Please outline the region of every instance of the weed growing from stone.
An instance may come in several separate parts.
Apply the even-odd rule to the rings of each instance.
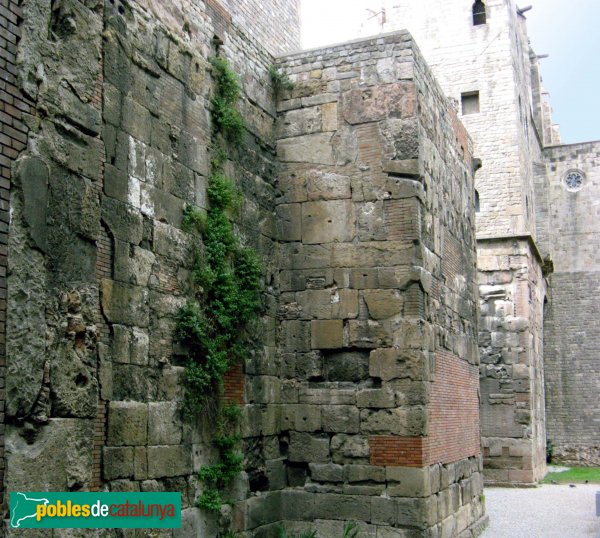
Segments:
[[[180,309],[177,318],[176,335],[189,351],[190,359],[184,373],[185,394],[183,408],[186,416],[193,417],[203,411],[213,410],[217,425],[213,443],[219,451],[219,459],[215,464],[204,466],[198,474],[206,487],[197,502],[198,507],[213,511],[219,511],[223,502],[221,491],[228,487],[243,468],[243,458],[239,453],[240,442],[239,425],[241,411],[237,406],[220,404],[224,374],[247,354],[243,334],[249,321],[256,316],[262,306],[261,295],[262,269],[258,256],[251,248],[243,247],[234,232],[231,217],[240,209],[241,197],[233,183],[224,173],[226,151],[219,141],[224,140],[230,143],[241,140],[244,122],[237,122],[234,131],[219,108],[223,103],[232,110],[241,95],[237,78],[224,59],[215,58],[211,61],[217,87],[213,101],[215,133],[207,195],[209,206],[208,212],[192,206],[185,209],[182,228],[194,237],[192,278],[195,296]]]
[[[211,100],[213,108],[213,118],[218,128],[226,139],[230,142],[241,144],[245,130],[245,126],[244,121],[239,111],[235,107],[240,97],[240,85],[236,74],[234,73],[226,59],[219,57],[215,57],[211,59],[212,73],[216,83],[216,91]]]
[[[282,71],[272,64],[269,68],[268,72],[271,82],[273,89],[274,94],[276,99],[280,96],[283,91],[290,91],[294,89],[294,84],[286,73]]]

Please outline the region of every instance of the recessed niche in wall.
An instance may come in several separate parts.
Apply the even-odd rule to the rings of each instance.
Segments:
[[[478,113],[480,112],[480,108],[479,91],[475,91],[471,92],[461,93],[461,104],[462,114],[465,115]]]

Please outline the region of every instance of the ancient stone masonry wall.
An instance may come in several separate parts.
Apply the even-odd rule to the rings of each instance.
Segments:
[[[476,530],[485,521],[480,496],[482,485],[479,440],[473,206],[470,142],[407,33],[388,36],[282,58],[278,65],[294,79],[296,88],[279,103],[278,156],[283,164],[277,210],[278,236],[282,244],[280,273],[280,342],[282,383],[271,394],[273,422],[267,431],[277,433],[265,454],[269,490],[238,506],[239,525],[253,530],[255,536],[272,536],[279,521],[296,530],[314,528],[324,537],[341,534],[345,519],[359,519],[361,529],[376,536],[452,536]]]
[[[181,230],[182,210],[187,203],[205,209],[211,127],[209,119],[210,79],[207,60],[217,52],[212,38],[217,34],[223,43],[220,50],[240,75],[245,97],[240,105],[248,130],[242,152],[233,151],[225,169],[244,193],[244,206],[236,225],[243,242],[257,248],[265,260],[265,282],[272,282],[277,254],[274,241],[274,106],[267,72],[273,58],[240,30],[221,7],[197,2],[191,7],[177,3],[68,1],[59,3],[23,2],[23,35],[18,54],[19,85],[34,104],[34,110],[4,130],[15,133],[11,161],[25,141],[25,124],[30,128],[29,145],[13,165],[7,336],[6,474],[2,490],[170,490],[183,492],[183,527],[178,535],[216,536],[216,518],[193,507],[200,490],[195,471],[215,458],[211,425],[183,423],[179,410],[184,352],[174,340],[175,315],[189,294],[191,238]],[[272,286],[265,286],[266,311],[255,327],[257,346],[248,362],[227,376],[226,397],[243,403],[245,390],[252,391],[252,376],[275,348],[275,314]],[[17,97],[17,80],[7,78],[2,98],[8,119],[8,94]],[[248,476],[243,472],[234,495],[244,498],[248,489]]]
[[[98,81],[101,75],[102,4],[90,0],[85,5],[78,2],[22,2],[21,40],[18,44],[16,85],[33,102],[31,110],[20,118],[29,129],[27,148],[18,155],[12,153],[11,215],[9,237],[6,396],[6,422],[4,491],[25,490],[76,490],[89,488],[92,480],[94,428],[98,399],[98,339],[99,293],[95,275],[96,243],[100,236],[100,206],[98,194],[101,189],[103,152]]]
[[[546,147],[549,181],[548,197],[550,204],[549,227],[553,230],[552,247],[555,272],[550,278],[551,290],[547,307],[545,339],[545,362],[548,438],[553,442],[555,458],[560,461],[591,465],[600,464],[600,409],[597,396],[600,385],[598,353],[600,338],[597,317],[600,310],[600,259],[598,245],[600,237],[600,142]],[[570,170],[583,173],[583,182],[578,190],[567,186],[566,179]]]
[[[480,304],[481,402],[482,438],[486,482],[492,483],[532,483],[542,478],[545,473],[545,441],[543,373],[543,309],[546,285],[540,259],[531,254],[530,239],[518,239],[478,242],[478,259]]]
[[[3,485],[5,466],[4,453],[5,415],[6,339],[7,283],[7,261],[10,193],[12,173],[11,167],[13,160],[26,146],[28,128],[23,120],[26,115],[32,113],[31,101],[18,89],[17,76],[17,48],[21,35],[22,9],[16,0],[2,2],[0,12],[0,106],[0,121],[1,125],[0,144],[0,515],[4,513],[4,490]]]

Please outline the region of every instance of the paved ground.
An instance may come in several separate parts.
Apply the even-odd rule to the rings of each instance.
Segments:
[[[600,518],[595,515],[595,495],[600,489],[600,485],[578,485],[574,488],[564,485],[544,485],[537,488],[520,489],[514,488],[485,488],[486,509],[490,519],[490,525],[481,538],[600,538]]]

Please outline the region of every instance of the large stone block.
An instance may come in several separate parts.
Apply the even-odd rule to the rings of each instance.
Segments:
[[[333,133],[322,133],[312,134],[279,140],[277,143],[277,152],[279,157],[282,162],[291,162],[330,165],[335,164],[332,142]]]
[[[306,173],[306,185],[308,200],[312,201],[350,199],[352,194],[350,177],[332,172],[328,172],[319,170],[311,170]]]
[[[308,433],[290,432],[288,460],[292,462],[300,462],[325,463],[329,461],[330,455],[330,444],[329,437],[325,435],[312,435]]]
[[[343,347],[343,320],[313,320],[311,323],[311,345],[312,349],[338,349]]]
[[[314,244],[351,241],[355,235],[355,222],[354,205],[351,200],[328,200],[330,201],[308,202],[302,203],[302,240],[304,244]]]
[[[361,410],[361,422],[360,429],[362,433],[389,435],[412,436],[421,436],[427,434],[427,408],[414,406],[409,408],[396,408],[376,411],[366,410]]]
[[[321,406],[316,405],[298,404],[284,404],[281,410],[281,430],[295,430],[301,432],[311,432],[321,430]]]
[[[372,377],[376,377],[385,381],[408,378],[415,380],[428,380],[430,375],[430,362],[426,353],[410,349],[406,350],[391,348],[383,348],[371,351],[369,366],[369,372]]]
[[[192,472],[191,451],[191,447],[187,445],[172,445],[168,446],[154,446],[148,447],[148,478],[161,478],[188,475]]]
[[[126,401],[114,401],[109,403],[108,414],[108,424],[107,443],[109,446],[136,445],[145,445],[148,441],[148,405],[143,403]]]
[[[103,475],[105,480],[113,480],[119,478],[133,478],[134,474],[134,447],[103,447]]]
[[[177,402],[152,402],[148,404],[148,445],[177,445],[181,443],[182,435],[182,418],[178,408]]]
[[[404,298],[397,290],[383,289],[365,290],[363,294],[369,312],[369,316],[375,320],[383,320],[402,313],[404,302]]]
[[[103,279],[101,287],[101,301],[103,312],[106,317],[110,322],[141,327],[147,327],[149,323],[149,313],[148,290],[142,287],[129,285],[107,279]]]
[[[4,452],[6,460],[5,481],[5,491],[66,491],[91,487],[93,462],[94,420],[73,418],[58,419],[54,418],[39,428],[33,442],[28,441],[22,428],[7,425],[5,432],[5,445]]]
[[[363,89],[354,89],[343,94],[342,99],[342,114],[347,123],[354,124],[379,121],[389,118],[408,118],[416,114],[416,88],[414,82],[403,82]]]
[[[323,430],[327,432],[342,433],[358,433],[359,429],[359,413],[358,408],[351,406],[330,405],[322,407],[322,416]]]

